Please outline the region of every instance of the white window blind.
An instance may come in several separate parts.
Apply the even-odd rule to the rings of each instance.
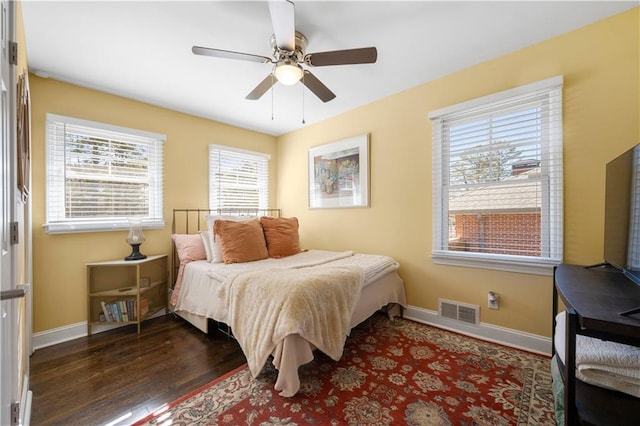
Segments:
[[[216,145],[209,145],[209,208],[213,210],[228,209],[242,210],[267,209],[269,197],[269,185],[268,162],[271,157],[267,154]]]
[[[433,159],[434,227],[432,259],[438,263],[545,274],[552,274],[552,266],[562,262],[563,241],[562,208],[562,77],[550,79],[467,102],[433,112],[429,115],[433,126]]]
[[[54,233],[114,230],[128,228],[130,219],[142,220],[144,227],[164,227],[163,212],[163,135],[51,114],[47,114],[46,129],[47,152],[46,173],[46,232]]]

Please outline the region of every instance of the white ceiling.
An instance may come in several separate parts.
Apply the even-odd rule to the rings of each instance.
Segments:
[[[67,2],[22,0],[29,69],[38,74],[272,135],[279,135],[302,127],[303,107],[306,124],[314,123],[469,66],[527,46],[637,6],[639,1],[492,2],[374,1],[297,1],[295,7],[296,29],[309,38],[307,53],[372,46],[379,50],[376,64],[317,67],[310,70],[338,96],[327,104],[321,102],[299,83],[289,87],[278,84],[258,101],[245,100],[245,96],[271,71],[271,65],[193,55],[190,48],[195,45],[270,56],[269,36],[273,33],[267,2],[191,1],[75,1]]]

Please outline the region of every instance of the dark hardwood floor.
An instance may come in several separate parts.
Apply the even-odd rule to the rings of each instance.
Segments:
[[[129,424],[144,417],[164,404],[172,401],[238,367],[247,361],[235,340],[218,331],[206,335],[182,319],[169,315],[144,322],[139,337],[135,326],[125,327],[36,350],[30,359],[30,387],[33,393],[31,425],[84,425]]]

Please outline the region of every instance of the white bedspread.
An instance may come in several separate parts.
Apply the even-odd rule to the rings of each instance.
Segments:
[[[298,254],[278,259],[271,258],[252,262],[229,264],[222,267],[212,268],[209,273],[210,277],[221,283],[230,278],[242,272],[275,269],[297,269],[330,264],[334,266],[359,266],[365,271],[365,286],[386,273],[398,269],[399,265],[395,260],[387,256],[381,255],[355,254],[351,251],[338,252],[319,250],[309,250]]]
[[[217,321],[227,323],[226,307],[221,307],[219,302],[210,296],[217,291],[217,287],[227,280],[243,272],[273,269],[296,269],[322,265],[343,266],[358,266],[364,270],[364,283],[365,287],[387,273],[398,270],[399,265],[394,259],[383,255],[355,254],[351,251],[337,252],[321,250],[309,250],[295,255],[280,259],[266,259],[257,261],[231,264],[215,263],[209,263],[205,261],[195,261],[185,265],[183,280],[190,283],[187,289],[180,289],[179,294],[172,294],[172,298],[175,302],[174,310],[179,311],[185,311],[215,319]],[[206,275],[201,273],[206,270]]]

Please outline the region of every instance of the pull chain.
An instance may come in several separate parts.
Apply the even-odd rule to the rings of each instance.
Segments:
[[[271,81],[272,85],[271,92],[271,119],[273,122],[274,118],[274,76],[273,71],[271,74]]]
[[[304,116],[305,108],[304,98],[305,90],[304,80],[305,76],[303,71],[302,82],[302,124],[306,124]]]

